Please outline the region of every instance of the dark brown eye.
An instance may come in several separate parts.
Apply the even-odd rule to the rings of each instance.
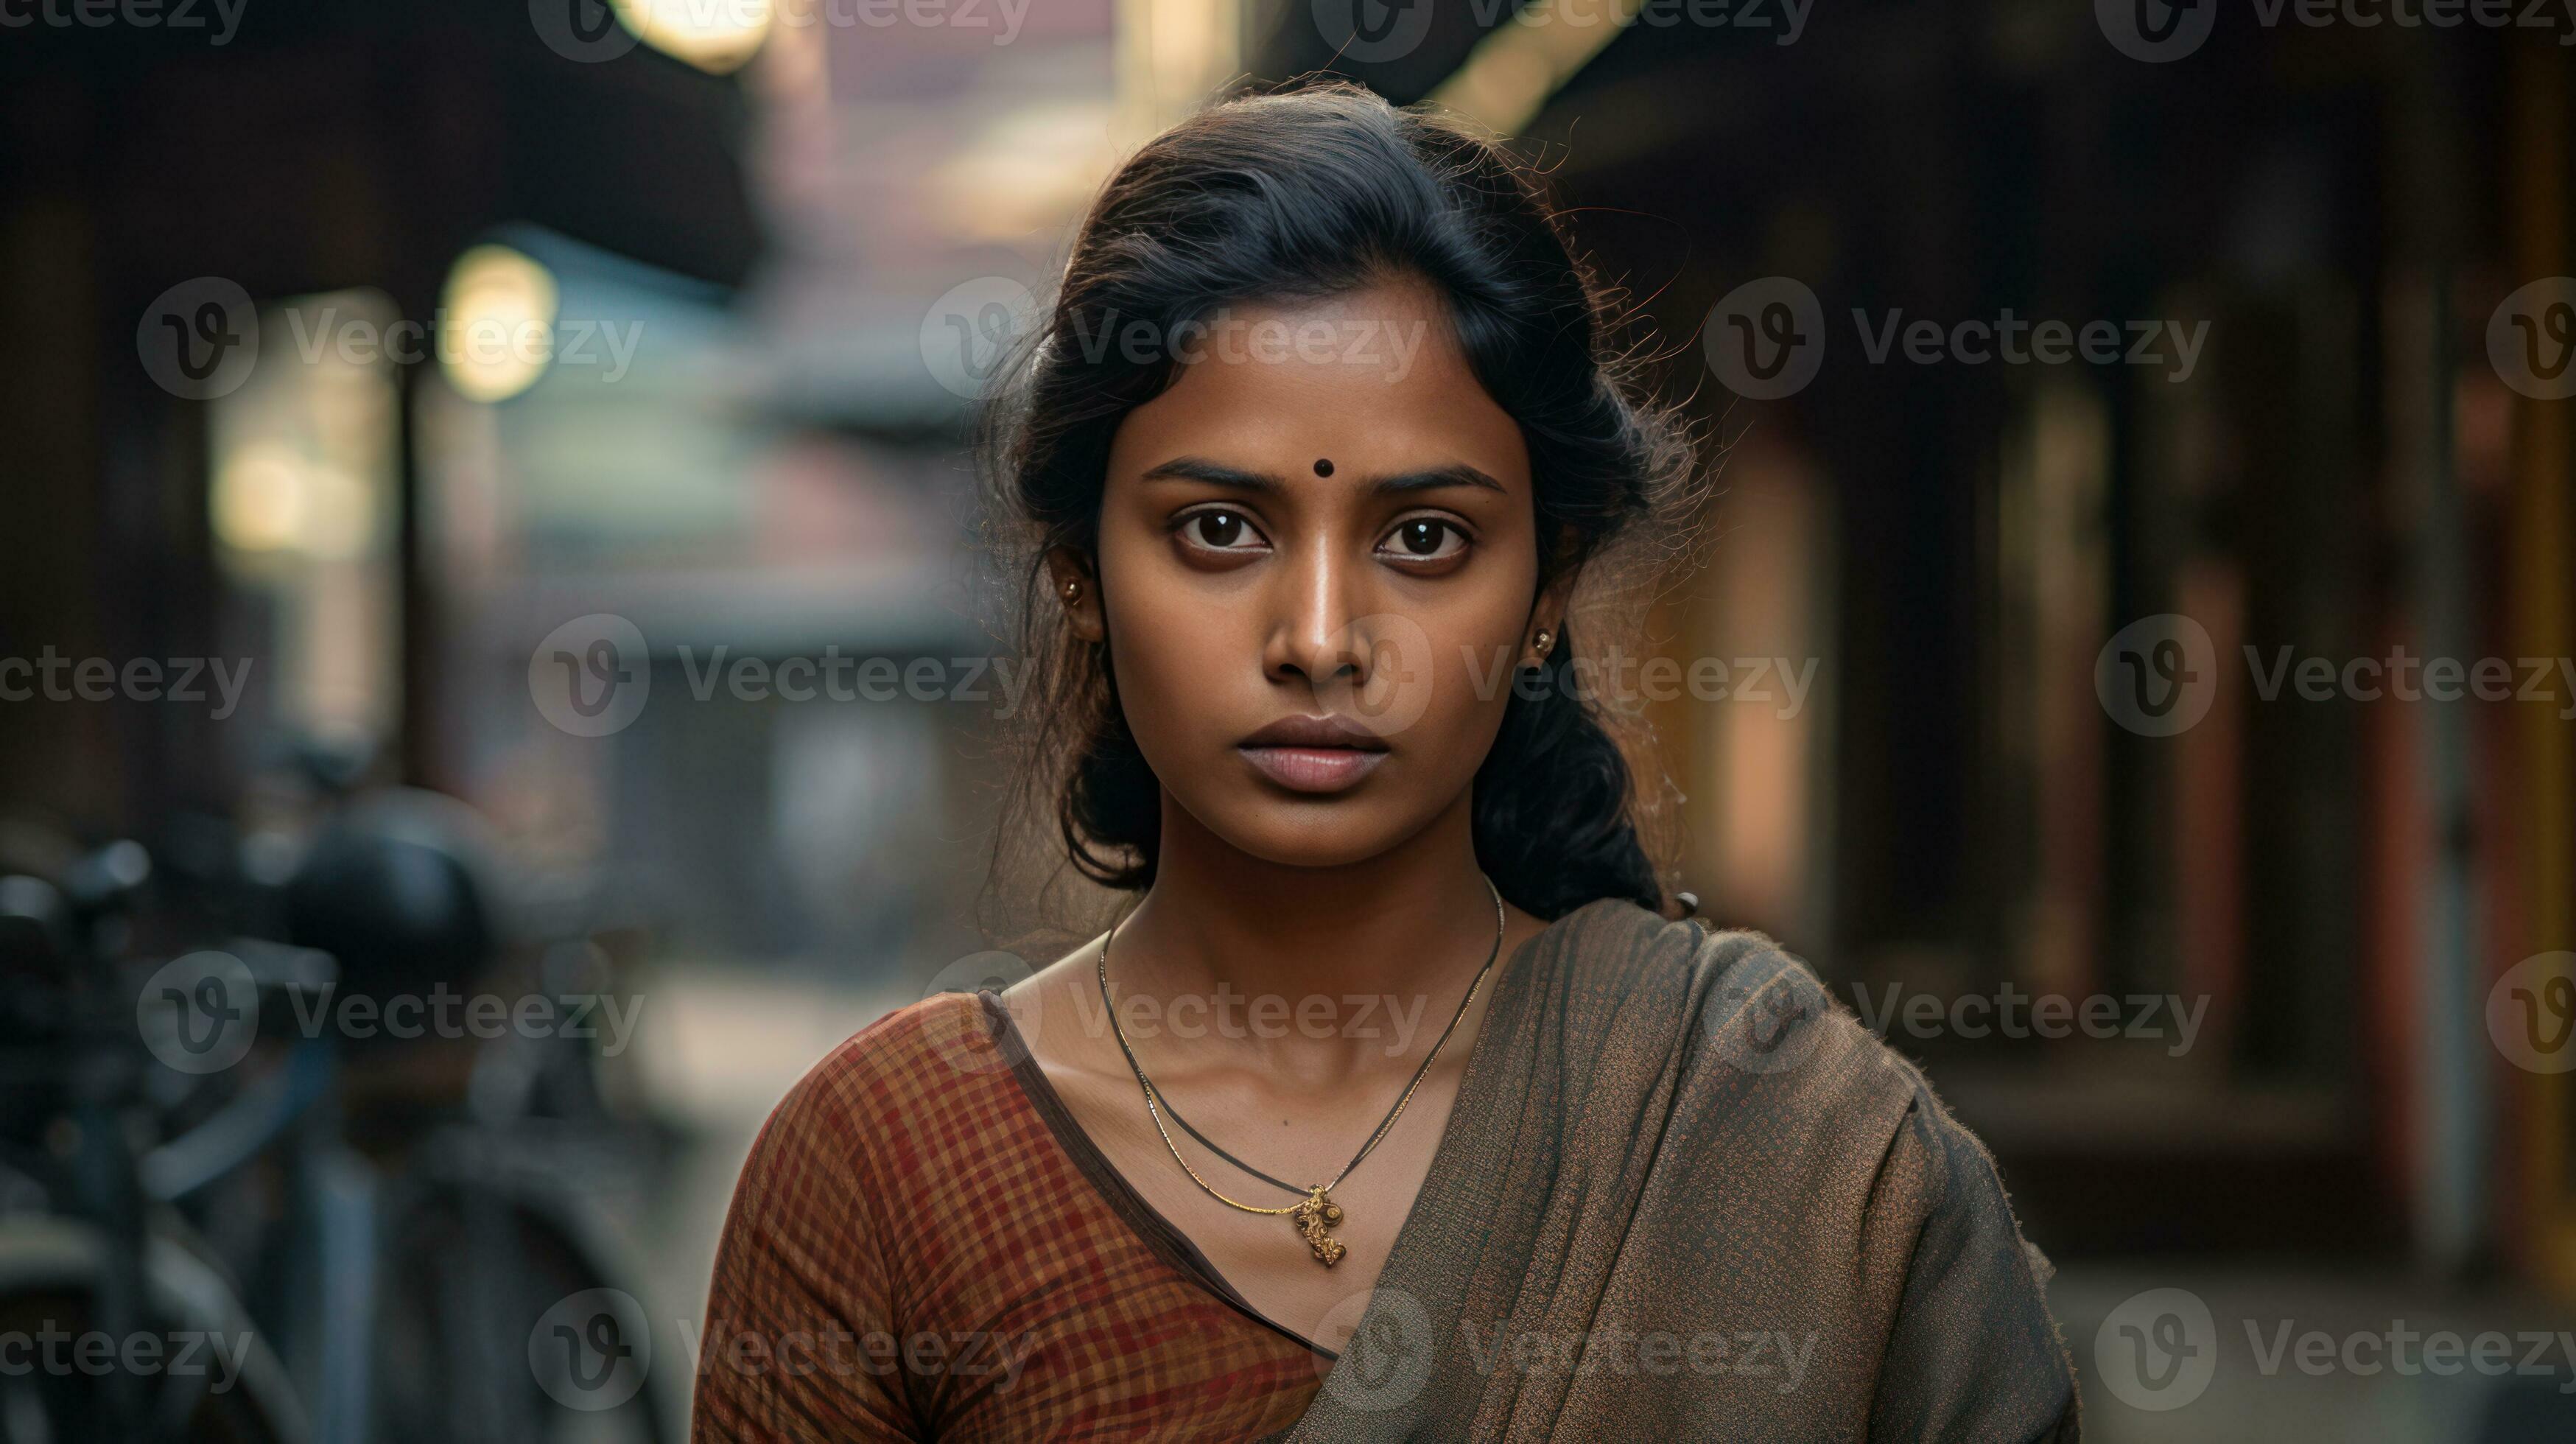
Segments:
[[[1194,529],[1193,539],[1207,546],[1220,549],[1233,547],[1242,540],[1246,529],[1244,518],[1236,513],[1221,511],[1201,512],[1190,519],[1189,526]]]
[[[1464,536],[1455,525],[1439,519],[1426,517],[1414,519],[1400,524],[1390,538],[1399,555],[1408,560],[1446,559],[1463,550]],[[1449,544],[1454,537],[1457,545]]]

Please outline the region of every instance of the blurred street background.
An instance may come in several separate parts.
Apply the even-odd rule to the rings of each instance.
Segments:
[[[1645,700],[1703,912],[1774,934],[1911,1057],[1991,1148],[2038,1243],[2099,1440],[2576,1439],[2576,311],[2576,9],[2435,0],[1399,0],[0,0],[0,874],[12,987],[41,975],[132,1019],[110,964],[184,999],[224,997],[232,972],[155,970],[249,935],[261,1023],[211,1097],[178,1088],[186,1026],[116,1095],[63,1085],[60,1016],[31,1004],[0,1159],[0,1301],[48,1218],[97,1215],[101,1278],[166,1207],[208,1240],[320,1438],[679,1438],[686,1370],[656,1362],[635,1405],[556,1428],[568,1386],[520,1348],[537,1306],[597,1286],[637,1300],[665,1361],[701,1312],[722,1209],[759,1120],[806,1066],[887,1009],[1072,941],[979,912],[1009,688],[974,570],[965,412],[1118,158],[1213,96],[1327,70],[1513,138],[1648,330],[1665,379],[1727,448],[1702,568],[1655,603],[1652,648],[1683,682]],[[346,1027],[278,1145],[224,1173],[150,1142],[271,1107],[306,1065],[270,1021],[320,996],[469,993],[606,999],[594,1036],[540,1054],[461,1027],[411,1046]],[[107,1139],[141,1106],[164,1122],[126,1158]]]

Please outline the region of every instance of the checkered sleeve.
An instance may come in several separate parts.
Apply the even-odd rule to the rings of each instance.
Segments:
[[[785,1441],[880,1441],[929,1438],[887,1344],[899,1334],[886,1242],[873,1213],[879,1190],[872,1174],[861,1070],[853,1065],[874,1029],[846,1042],[798,1082],[765,1122],[742,1171],[719,1243],[695,1385],[690,1444],[781,1444]]]

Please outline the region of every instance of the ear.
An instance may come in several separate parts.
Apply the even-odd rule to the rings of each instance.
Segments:
[[[1097,643],[1105,639],[1105,625],[1099,600],[1097,578],[1087,558],[1071,547],[1056,547],[1047,552],[1046,563],[1056,601],[1063,607],[1071,630],[1082,641]]]
[[[1580,579],[1580,568],[1562,569],[1541,589],[1534,602],[1526,633],[1522,639],[1523,656],[1542,663],[1562,649],[1571,595]],[[1548,646],[1543,650],[1535,645],[1536,634],[1542,630],[1549,634]]]

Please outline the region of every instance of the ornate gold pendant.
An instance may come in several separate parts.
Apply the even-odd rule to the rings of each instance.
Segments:
[[[1307,1199],[1294,1207],[1289,1216],[1319,1262],[1328,1268],[1337,1264],[1347,1251],[1346,1245],[1330,1236],[1327,1230],[1344,1222],[1344,1209],[1326,1197],[1325,1185],[1315,1185]]]

